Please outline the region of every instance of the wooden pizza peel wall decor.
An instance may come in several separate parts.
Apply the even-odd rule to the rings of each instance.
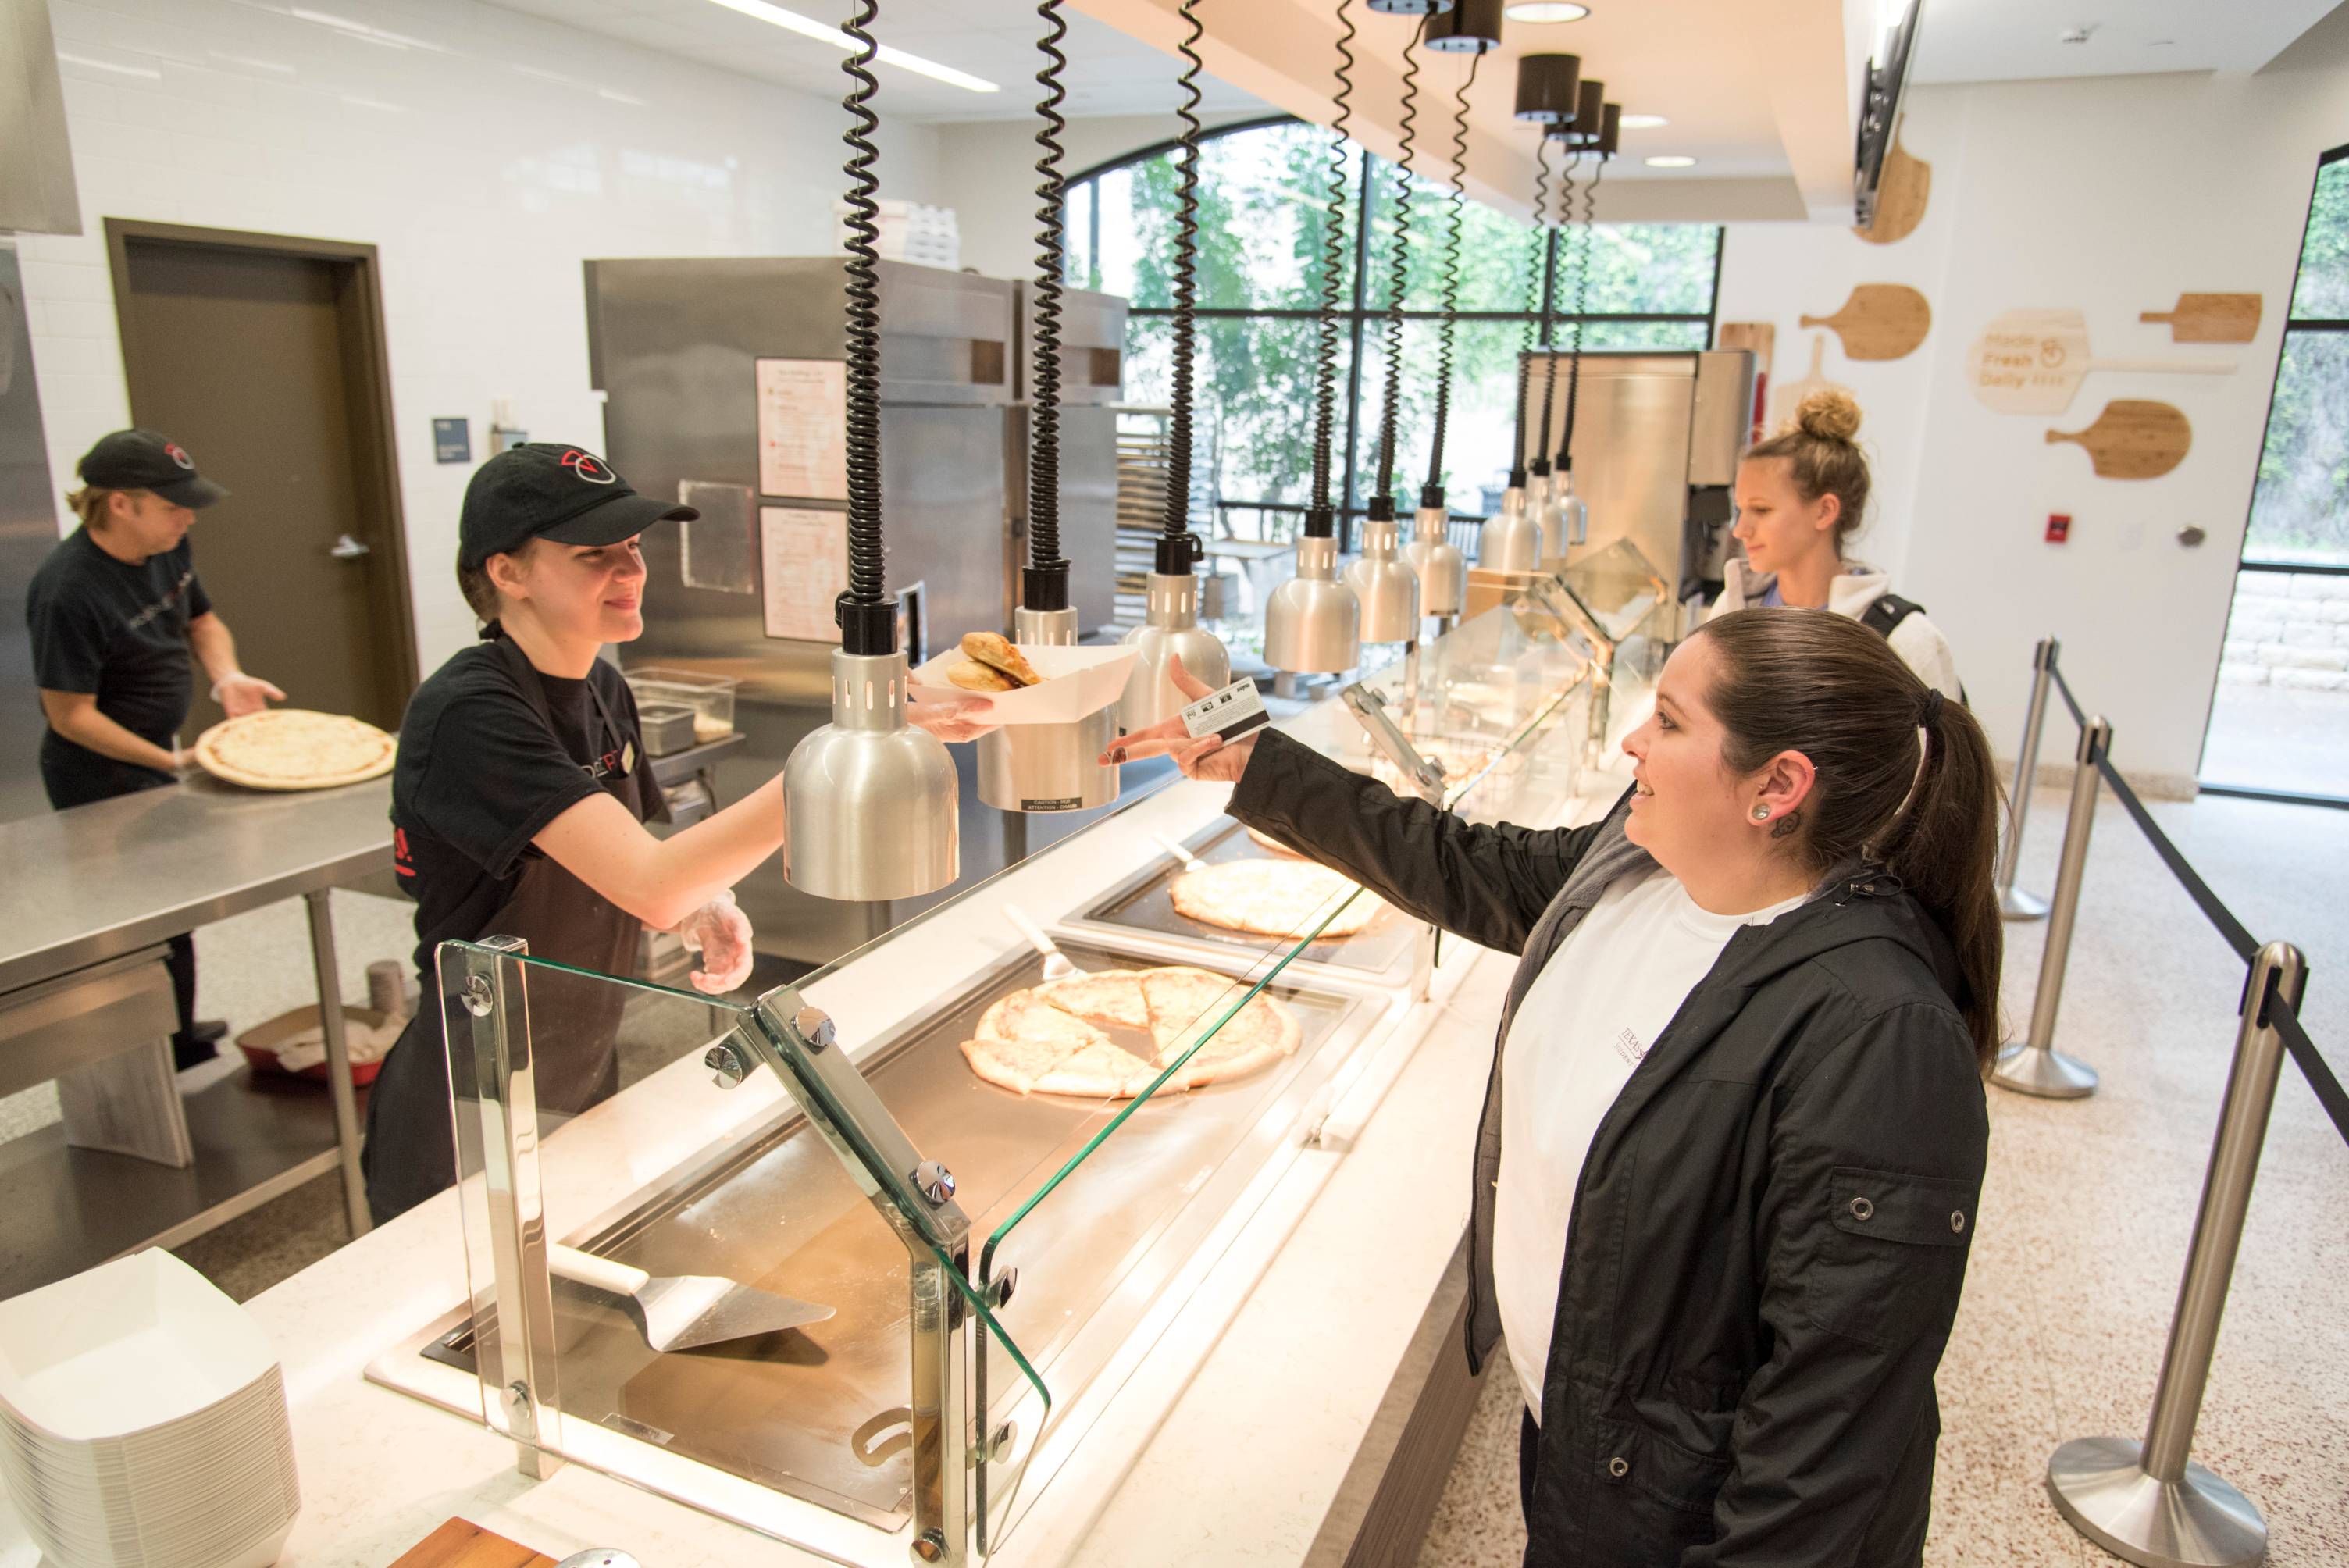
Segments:
[[[1850,389],[1827,380],[1823,375],[1824,338],[1814,334],[1808,371],[1802,378],[1783,384],[1774,390],[1770,399],[1770,425],[1773,429],[1785,426],[1793,419],[1804,398],[1814,391],[1826,390],[1840,391],[1850,397]]]
[[[2150,324],[2168,323],[2173,343],[2246,344],[2253,340],[2261,317],[2263,296],[2256,293],[2181,293],[2175,307],[2168,312],[2147,311],[2140,314],[2139,322]]]
[[[2046,431],[2047,444],[2075,443],[2088,450],[2097,477],[2118,480],[2145,480],[2165,476],[2179,465],[2190,447],[2191,430],[2186,416],[2177,408],[2162,402],[2125,399],[2111,401],[2094,424],[2082,431]]]
[[[1715,335],[1715,347],[1726,350],[1744,349],[1754,356],[1754,395],[1749,438],[1756,443],[1764,438],[1769,388],[1775,353],[1775,328],[1774,323],[1722,323]]]
[[[2084,313],[2076,310],[2030,310],[2010,311],[1995,318],[1970,347],[1966,377],[1978,400],[1995,412],[2044,417],[2060,416],[2068,409],[2086,376],[2095,371],[2210,375],[2232,374],[2238,366],[2231,362],[2183,359],[2098,359],[2092,356]]]
[[[1906,285],[1892,284],[1862,284],[1855,286],[1845,304],[1833,316],[1801,315],[1800,326],[1830,328],[1837,333],[1847,356],[1857,361],[1883,361],[1904,357],[1920,346],[1930,330],[1930,304],[1920,292]]]
[[[1930,191],[1931,164],[1906,153],[1897,129],[1892,147],[1882,170],[1872,226],[1865,229],[1855,226],[1853,232],[1860,240],[1876,244],[1890,244],[1909,236],[1922,221]]]

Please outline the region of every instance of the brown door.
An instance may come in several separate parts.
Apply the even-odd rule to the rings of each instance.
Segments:
[[[163,237],[146,225],[111,224],[130,405],[136,423],[164,433],[194,453],[202,472],[232,493],[201,514],[191,535],[196,566],[215,609],[233,632],[243,668],[283,687],[291,706],[354,715],[395,729],[414,681],[414,657],[385,403],[371,255],[318,253],[271,236]],[[200,681],[191,735],[221,717]]]

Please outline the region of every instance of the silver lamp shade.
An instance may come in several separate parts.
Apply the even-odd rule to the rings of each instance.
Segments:
[[[1337,579],[1337,544],[1334,537],[1309,534],[1299,539],[1298,574],[1273,593],[1266,610],[1265,658],[1275,669],[1297,673],[1342,673],[1359,662],[1361,603],[1351,587]]]
[[[1417,574],[1400,551],[1400,522],[1392,516],[1372,515],[1364,521],[1361,554],[1345,568],[1344,580],[1360,603],[1359,638],[1365,644],[1388,644],[1417,640],[1420,628],[1420,586]],[[1384,508],[1384,500],[1372,503]]]
[[[1539,567],[1541,540],[1538,527],[1528,508],[1526,490],[1514,487],[1505,491],[1500,516],[1485,525],[1481,537],[1478,562],[1480,569],[1508,572],[1531,572]]]
[[[1562,561],[1568,548],[1587,543],[1588,529],[1588,504],[1573,490],[1571,470],[1561,469],[1555,475],[1550,501],[1555,522],[1545,529],[1545,560]]]
[[[957,769],[944,742],[906,722],[907,661],[902,653],[862,656],[837,650],[832,655],[833,721],[804,737],[792,751],[784,769],[785,876],[793,886],[819,897],[864,902],[915,897],[946,888],[959,875]]]
[[[1464,553],[1449,542],[1447,508],[1423,505],[1415,513],[1413,541],[1403,552],[1419,579],[1422,614],[1432,616],[1456,616],[1462,613],[1464,603],[1466,562]]]
[[[1529,509],[1540,535],[1539,557],[1545,561],[1562,555],[1566,545],[1559,486],[1550,476],[1543,475],[1534,479],[1535,492],[1529,499]]]
[[[1177,657],[1190,676],[1217,689],[1230,683],[1230,657],[1221,640],[1197,624],[1198,580],[1193,573],[1175,574],[1153,573],[1147,578],[1146,623],[1129,631],[1123,641],[1140,651],[1117,710],[1118,724],[1129,733],[1176,716],[1188,700],[1175,686],[1168,665]]]
[[[1097,760],[1116,740],[1118,706],[1112,705],[1069,724],[1004,725],[982,737],[978,744],[978,791],[981,802],[995,809],[1028,812],[1080,810],[1110,804],[1119,793],[1119,769]],[[1039,612],[1023,606],[1015,611],[1011,641],[1034,645],[1074,645],[1079,640],[1078,612],[1072,607]]]

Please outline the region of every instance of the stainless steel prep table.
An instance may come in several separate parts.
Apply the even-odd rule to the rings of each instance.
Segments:
[[[289,1161],[243,1147],[212,1163],[226,1170],[154,1172],[150,1184],[169,1185],[177,1202],[161,1215],[106,1213],[101,1256],[197,1234],[339,1165],[354,1235],[370,1229],[360,1171],[357,1109],[344,1035],[329,892],[333,887],[367,885],[390,892],[389,779],[321,792],[247,792],[197,777],[181,784],[0,825],[0,868],[5,868],[10,917],[0,930],[0,1006],[15,993],[134,952],[214,922],[298,894],[305,901],[326,1039],[334,1123],[333,1143]],[[282,1139],[297,1133],[303,1115],[298,1094],[263,1097],[260,1117],[211,1116],[224,1083],[189,1098],[200,1166],[207,1150],[254,1138]],[[62,1212],[28,1217],[80,1224],[96,1216]],[[1,1264],[12,1273],[35,1262],[14,1250]]]

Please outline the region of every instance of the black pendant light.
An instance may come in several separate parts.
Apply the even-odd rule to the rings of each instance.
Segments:
[[[1449,223],[1444,254],[1443,314],[1438,357],[1438,387],[1428,474],[1414,517],[1414,536],[1404,555],[1419,579],[1421,614],[1446,623],[1461,614],[1464,604],[1465,561],[1462,552],[1448,541],[1449,511],[1443,474],[1457,326],[1468,101],[1483,55],[1499,46],[1504,0],[1462,0],[1454,11],[1430,20],[1427,46],[1443,51],[1470,54],[1470,65],[1455,92]]]
[[[1551,510],[1554,514],[1556,553],[1563,557],[1566,547],[1588,541],[1588,503],[1575,492],[1572,479],[1572,448],[1578,407],[1588,278],[1595,239],[1594,218],[1597,189],[1607,160],[1612,156],[1619,131],[1620,106],[1603,103],[1596,130],[1576,158],[1589,157],[1594,164],[1592,175],[1583,191],[1582,210],[1574,243],[1574,300],[1567,407],[1558,446],[1551,494]]]
[[[804,737],[792,751],[784,770],[785,875],[794,886],[825,898],[873,901],[917,896],[952,883],[958,872],[956,769],[945,745],[905,721],[907,665],[896,641],[896,600],[885,593],[882,513],[879,395],[880,344],[874,132],[879,119],[869,105],[878,88],[869,68],[878,52],[870,29],[878,9],[874,0],[861,0],[843,30],[856,46],[843,66],[854,86],[843,102],[852,117],[844,172],[850,181],[844,346],[848,585],[835,605],[843,644],[832,655],[833,721]]]
[[[1063,292],[1065,201],[1061,134],[1067,122],[1058,110],[1067,96],[1061,78],[1068,59],[1059,46],[1068,32],[1060,0],[1044,0],[1036,9],[1047,26],[1038,46],[1046,62],[1035,78],[1043,95],[1038,105],[1038,255],[1032,298],[1032,377],[1028,498],[1030,556],[1009,635],[1015,645],[1063,647],[1079,642],[1078,614],[1070,598],[1070,564],[1060,551],[1060,425],[1061,296]],[[1063,812],[1107,805],[1118,794],[1118,768],[1099,762],[1115,738],[1117,707],[1113,704],[1068,723],[1000,726],[978,743],[980,801],[995,809],[1028,812]]]
[[[1579,57],[1568,53],[1520,56],[1517,64],[1515,112],[1517,119],[1547,126],[1560,126],[1573,121],[1577,111],[1580,66]]]
[[[1506,0],[1459,0],[1448,9],[1441,9],[1430,17],[1424,35],[1425,47],[1439,52],[1480,55],[1499,47],[1504,9]]]
[[[1128,633],[1123,641],[1140,649],[1119,708],[1119,726],[1128,732],[1174,717],[1188,700],[1174,682],[1170,667],[1176,658],[1191,676],[1218,689],[1230,680],[1228,654],[1220,639],[1198,624],[1198,583],[1193,569],[1202,555],[1201,540],[1188,528],[1193,443],[1196,305],[1197,199],[1202,59],[1195,48],[1205,30],[1196,15],[1196,0],[1184,0],[1178,12],[1189,28],[1178,49],[1186,65],[1178,81],[1186,97],[1177,111],[1184,127],[1178,141],[1177,214],[1174,275],[1173,396],[1169,428],[1169,472],[1163,521],[1146,588],[1145,622]]]
[[[1328,217],[1323,242],[1323,279],[1317,325],[1311,498],[1299,543],[1297,574],[1276,589],[1267,604],[1264,638],[1265,661],[1277,670],[1302,673],[1337,673],[1351,668],[1359,656],[1360,603],[1350,588],[1339,580],[1331,481],[1340,291],[1347,256],[1342,236],[1354,56],[1350,46],[1359,34],[1350,15],[1350,0],[1339,0],[1337,15],[1340,28],[1329,179]]]
[[[1516,370],[1516,428],[1512,461],[1499,516],[1487,521],[1479,537],[1478,565],[1488,570],[1513,572],[1531,571],[1539,563],[1539,532],[1528,511],[1528,415],[1531,399],[1530,369],[1537,341],[1537,318],[1550,294],[1552,261],[1547,227],[1549,139],[1546,133],[1537,144],[1537,163],[1528,272],[1528,296]],[[1521,106],[1526,101],[1522,58],[1517,96]]]
[[[1404,47],[1400,152],[1395,170],[1394,233],[1390,269],[1390,297],[1382,328],[1385,359],[1376,486],[1367,503],[1360,556],[1346,569],[1346,580],[1361,601],[1361,640],[1370,645],[1416,641],[1419,629],[1419,585],[1415,573],[1402,554],[1394,491],[1402,377],[1404,297],[1408,288],[1413,158],[1421,63],[1415,49],[1428,24],[1424,20]]]

